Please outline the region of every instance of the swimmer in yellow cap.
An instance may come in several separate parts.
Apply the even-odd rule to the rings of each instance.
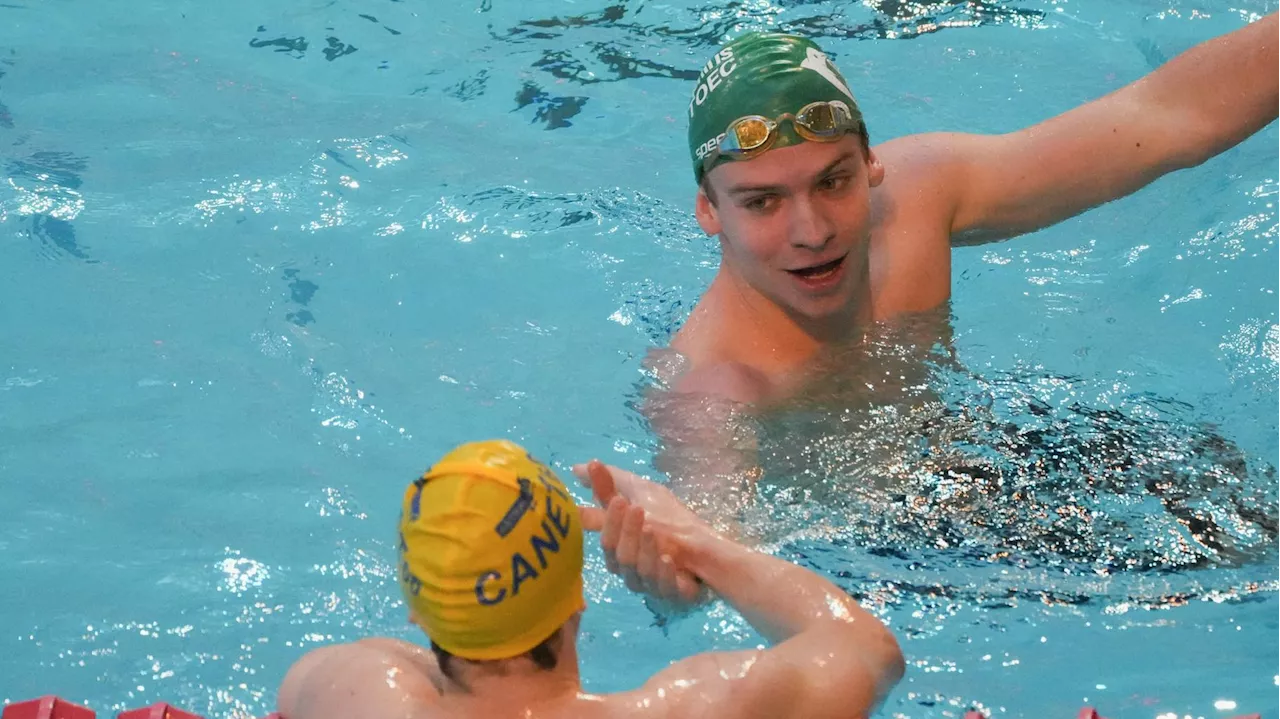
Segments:
[[[713,532],[661,485],[595,462],[574,470],[591,488],[599,507],[580,507],[552,470],[509,441],[462,444],[406,489],[399,526],[399,579],[411,618],[430,638],[430,649],[381,637],[317,649],[302,657],[288,672],[279,691],[278,708],[284,719],[430,719],[436,717],[806,717],[866,717],[901,678],[905,666],[897,642],[886,628],[831,582],[794,564],[747,549]],[[770,648],[701,654],[673,664],[634,690],[610,695],[589,695],[581,686],[576,645],[584,601],[582,576],[584,531],[599,532],[609,566],[626,568],[627,586],[658,596],[691,597],[708,590],[732,606],[773,644]]]

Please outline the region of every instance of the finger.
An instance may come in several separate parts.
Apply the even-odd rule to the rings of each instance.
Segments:
[[[677,542],[672,541],[670,537],[664,537],[658,542],[659,560],[662,566],[661,574],[662,578],[662,596],[669,601],[690,604],[694,603],[698,595],[699,589],[698,583],[693,574],[680,568],[675,558],[680,548]]]
[[[602,506],[607,506],[617,494],[617,490],[613,475],[607,466],[597,460],[594,460],[588,463],[587,470],[591,488],[596,501]]]
[[[664,565],[669,565],[670,571],[664,579],[670,585],[664,586],[664,596],[672,601],[687,604],[695,604],[702,597],[703,585],[693,573],[681,568],[678,558],[682,546],[667,536],[659,542],[660,558]]]
[[[619,563],[629,567],[635,567],[638,559],[644,524],[644,510],[631,504],[626,511],[625,519],[622,524],[621,531],[616,547],[616,552]]]
[[[601,545],[606,555],[611,555],[616,553],[630,505],[624,498],[618,497],[610,503],[605,511],[606,515],[604,525],[601,531]]]
[[[662,581],[661,574],[662,566],[659,559],[660,553],[658,549],[657,540],[651,527],[645,527],[641,537],[639,554],[636,565],[636,573],[644,586],[644,590],[648,593],[660,594]]]
[[[578,505],[578,509],[580,518],[584,530],[588,532],[600,532],[605,525],[607,515],[605,510],[594,506]]]
[[[643,591],[643,581],[636,571],[639,555],[644,523],[644,512],[641,508],[632,506],[627,513],[617,548],[616,557],[623,577],[629,589],[638,592]]]
[[[623,576],[616,558],[616,551],[618,543],[622,534],[628,509],[630,505],[624,498],[618,497],[604,510],[605,516],[604,527],[601,531],[601,545],[607,570],[614,575]]]
[[[595,464],[599,465],[599,472],[608,475],[608,482],[613,492],[623,495],[630,499],[635,500],[632,494],[633,476],[631,472],[614,467],[612,467],[596,460]],[[593,481],[595,481],[595,475],[593,475]]]
[[[577,478],[582,486],[590,489],[594,483],[591,474],[592,469],[597,465],[603,466],[607,471],[608,466],[596,458],[584,463],[579,463],[571,465],[571,471]]]
[[[682,602],[689,604],[695,603],[701,597],[702,591],[702,586],[694,575],[684,570],[678,570],[676,573],[676,589],[677,595]]]
[[[674,561],[670,555],[660,553],[657,560],[657,585],[654,590],[660,597],[668,601],[674,601],[680,598],[677,578],[678,574]]]

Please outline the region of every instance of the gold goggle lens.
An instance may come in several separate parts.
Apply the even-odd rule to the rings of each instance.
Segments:
[[[771,124],[767,119],[760,117],[746,117],[734,124],[733,133],[738,150],[747,151],[758,148],[767,142],[772,130]]]

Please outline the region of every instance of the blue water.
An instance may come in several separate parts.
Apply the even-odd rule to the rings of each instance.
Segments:
[[[1010,131],[1110,91],[1193,44],[1276,8],[1274,1],[869,3],[504,2],[130,2],[9,0],[0,10],[0,564],[0,702],[56,693],[106,712],[163,700],[218,718],[266,715],[283,672],[307,647],[379,633],[411,638],[392,574],[392,527],[402,486],[452,443],[487,436],[510,436],[563,469],[591,456],[647,471],[656,445],[636,407],[645,352],[665,342],[714,273],[718,252],[694,224],[683,120],[692,74],[724,36],[765,26],[814,33],[837,58],[862,101],[874,141],[925,130]],[[1071,716],[1086,701],[1115,717],[1277,715],[1277,303],[1276,124],[1222,156],[1057,227],[1003,244],[957,250],[952,323],[961,371],[937,373],[933,412],[959,448],[1035,498],[955,491],[921,455],[897,456],[927,513],[859,482],[878,465],[856,457],[857,440],[914,437],[920,425],[862,421],[846,436],[814,419],[803,457],[775,449],[778,486],[814,471],[839,492],[828,501],[791,504],[772,529],[778,552],[832,574],[901,636],[910,670],[883,714],[914,719],[953,717],[974,705],[1003,717]],[[687,653],[758,642],[737,615],[718,606],[663,631],[591,553],[582,652],[588,689],[623,690]],[[1221,542],[1203,542],[1187,529],[1188,516],[1214,525]],[[1073,521],[1077,507],[1105,511],[1115,524]],[[974,406],[986,413],[956,421],[954,408]]]

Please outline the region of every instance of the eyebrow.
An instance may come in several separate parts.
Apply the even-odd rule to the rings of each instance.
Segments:
[[[751,193],[760,192],[776,192],[784,189],[784,185],[735,185],[727,190],[726,195],[735,196]],[[822,169],[817,175],[819,177],[826,175],[843,163],[855,157],[854,153],[850,151],[842,154]]]

